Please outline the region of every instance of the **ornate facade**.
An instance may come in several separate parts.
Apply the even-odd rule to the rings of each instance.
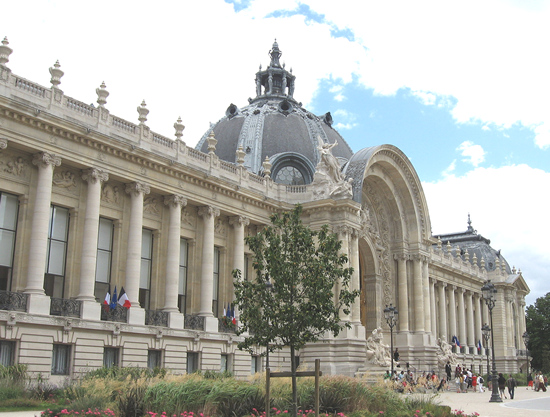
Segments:
[[[138,107],[138,124],[111,115],[107,107],[108,91],[103,83],[97,90],[97,105],[89,105],[65,95],[61,88],[62,71],[58,62],[51,69],[51,87],[44,87],[11,72],[8,65],[11,50],[6,38],[0,47],[0,353],[2,364],[25,363],[31,372],[55,378],[76,377],[86,370],[103,366],[162,366],[178,373],[196,370],[228,370],[241,377],[263,369],[262,346],[254,356],[235,348],[239,338],[221,317],[233,298],[231,271],[236,268],[252,275],[250,253],[243,239],[268,223],[270,214],[300,203],[304,205],[304,222],[314,228],[328,223],[339,234],[354,270],[353,287],[362,291],[349,316],[341,317],[352,325],[340,335],[306,347],[299,353],[302,365],[320,357],[324,372],[352,375],[374,366],[367,357],[367,337],[379,327],[385,343],[390,341],[382,310],[387,304],[397,305],[400,314],[394,340],[403,360],[419,371],[438,368],[439,341],[461,340],[462,350],[454,354],[461,363],[485,370],[485,349],[477,349],[482,324],[488,321],[480,289],[488,278],[496,285],[498,298],[493,318],[498,368],[504,372],[517,371],[525,362],[521,333],[525,330],[524,299],[529,290],[523,278],[469,224],[467,232],[432,237],[428,209],[419,178],[405,154],[389,144],[353,151],[333,128],[330,113],[319,117],[307,111],[294,98],[295,76],[280,65],[278,44],[273,45],[270,65],[256,75],[256,95],[244,109],[230,104],[225,116],[206,133],[195,149],[185,145],[181,118],[174,124],[175,139],[152,132],[147,125],[148,110],[144,102]],[[132,307],[103,306],[108,290],[114,299],[115,286],[119,295],[123,287]],[[289,368],[288,357],[283,353],[271,355],[271,367]]]

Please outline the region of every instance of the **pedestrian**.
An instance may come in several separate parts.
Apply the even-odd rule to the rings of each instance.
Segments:
[[[531,373],[529,373],[527,377],[527,381],[528,385],[526,389],[529,389],[530,386],[533,390],[534,389],[533,378]]]
[[[394,361],[398,363],[400,358],[400,355],[398,351],[398,348],[395,348],[395,350],[393,356]],[[398,365],[399,367],[399,364]]]
[[[473,388],[473,392],[475,393],[477,392],[476,387],[477,389],[477,379],[478,379],[476,374],[472,374],[471,381],[472,386]]]
[[[445,366],[445,370],[447,378],[446,377],[447,381],[451,380],[451,374],[452,370],[449,360]]]
[[[506,385],[508,390],[509,396],[510,394],[510,399],[514,399],[514,394],[515,388],[517,385],[517,383],[512,374],[510,374],[508,380],[506,381]]]
[[[479,388],[479,392],[482,393],[484,392],[484,388],[483,386],[484,380],[480,373],[477,379],[477,384]]]
[[[498,379],[497,381],[501,398],[507,399],[505,392],[506,380],[502,373],[499,373]]]

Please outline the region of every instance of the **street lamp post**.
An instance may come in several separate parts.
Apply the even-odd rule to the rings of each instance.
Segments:
[[[390,381],[393,377],[394,373],[394,365],[393,334],[393,329],[396,325],[398,317],[398,309],[390,304],[388,308],[387,304],[384,310],[384,316],[387,323],[390,328],[390,338],[391,352],[390,356],[391,364],[391,372]]]
[[[489,339],[491,332],[491,328],[485,323],[481,328],[485,345],[487,364],[487,374],[488,378],[487,385],[488,387],[488,384],[491,379],[489,361]]]
[[[494,286],[489,279],[482,287],[481,290],[485,301],[489,310],[490,322],[490,326],[493,331],[491,331],[491,340],[492,362],[492,394],[489,402],[502,402],[502,399],[499,394],[498,381],[495,359],[495,355],[494,332],[492,311],[495,306],[496,300],[496,295],[497,291]]]
[[[529,339],[529,335],[527,331],[525,331],[522,336],[522,338],[523,338],[526,351],[525,350],[526,358],[526,376],[530,375],[529,374],[529,361],[528,357],[529,357],[528,347]]]

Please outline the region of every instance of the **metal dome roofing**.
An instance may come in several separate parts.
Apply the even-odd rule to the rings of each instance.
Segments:
[[[236,162],[236,151],[241,145],[245,153],[244,164],[247,169],[258,174],[262,172],[262,163],[268,156],[272,165],[272,176],[277,182],[277,172],[285,166],[292,166],[301,171],[306,183],[311,182],[319,157],[318,148],[319,138],[325,143],[338,143],[332,150],[334,156],[338,158],[342,166],[353,154],[351,148],[332,126],[332,117],[330,113],[318,116],[306,110],[294,97],[295,76],[278,62],[281,54],[276,40],[270,52],[271,62],[265,70],[260,69],[256,74],[256,97],[249,100],[249,105],[239,109],[235,104],[230,104],[224,116],[208,130],[196,146],[201,152],[207,152],[207,137],[212,131],[217,139],[216,155],[221,159],[230,162]]]

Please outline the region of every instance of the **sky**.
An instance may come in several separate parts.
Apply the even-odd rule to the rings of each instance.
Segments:
[[[13,51],[7,66],[16,74],[44,86],[50,86],[49,68],[58,60],[64,73],[60,87],[66,95],[89,104],[97,101],[96,89],[104,81],[109,94],[106,107],[112,114],[138,124],[137,108],[144,99],[150,112],[146,123],[155,133],[174,138],[173,125],[180,116],[185,127],[183,141],[194,147],[211,124],[221,119],[230,103],[245,107],[255,94],[255,72],[269,63],[268,53],[276,38],[283,55],[281,59],[296,77],[295,98],[316,115],[332,112],[335,127],[355,151],[368,146],[391,144],[401,149],[411,161],[423,185],[434,235],[466,230],[469,213],[474,228],[515,267],[521,270],[531,292],[527,297],[527,306],[550,291],[550,208],[550,23],[550,0],[373,1],[369,0],[297,0],[105,1],[20,0],[3,4],[0,16],[0,40],[6,36]]]

